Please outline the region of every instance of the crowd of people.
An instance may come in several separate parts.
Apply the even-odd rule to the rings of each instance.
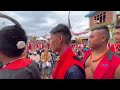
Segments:
[[[106,26],[98,26],[92,29],[91,32],[90,36],[88,38],[88,45],[85,43],[77,43],[77,41],[72,41],[71,38],[72,36],[70,30],[68,26],[64,24],[59,24],[53,28],[50,32],[50,36],[51,36],[50,40],[46,41],[45,40],[41,41],[40,41],[33,39],[28,41],[28,38],[25,31],[20,24],[19,24],[16,20],[15,25],[7,26],[1,29],[0,32],[0,67],[1,65],[0,74],[0,79],[120,79],[120,26],[116,26],[116,29],[114,33],[114,37],[116,41],[116,43],[114,44],[108,43],[110,38],[109,28]]]
[[[26,58],[33,60],[38,64],[41,71],[41,78],[45,79],[46,78],[51,78],[51,75],[54,67],[55,67],[57,59],[59,55],[57,52],[53,52],[52,48],[51,47],[49,39],[47,40],[42,40],[30,39],[28,43],[27,42],[26,54]],[[82,60],[83,57],[85,52],[90,48],[88,48],[86,46],[86,44],[84,44],[81,42],[82,43],[77,43],[77,41],[75,40],[71,41],[73,40],[71,40],[70,44],[72,48],[72,49],[74,52],[77,57],[78,55],[78,59],[81,60]]]
[[[56,59],[58,55],[55,51],[54,53],[50,47],[50,43],[46,41],[42,40],[41,41],[35,40],[33,41],[29,41],[27,45],[26,54],[26,58],[33,60],[39,65],[39,69],[41,70],[41,78],[45,79],[46,78],[51,78],[52,71],[55,65],[56,61]]]

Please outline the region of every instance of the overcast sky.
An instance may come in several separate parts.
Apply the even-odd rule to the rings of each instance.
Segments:
[[[60,23],[68,24],[68,13],[69,11],[0,11],[0,13],[2,13],[10,16],[17,20],[22,26],[25,30],[27,34],[28,35],[32,35],[32,36],[34,35],[39,36],[47,34],[48,35],[51,29],[55,26]],[[85,29],[89,27],[89,18],[85,18],[84,16],[90,11],[70,11],[71,12],[70,16],[72,28],[72,31],[78,33],[76,32],[81,32],[85,30]],[[0,18],[0,26],[2,26],[8,24],[11,24],[10,21],[4,19],[4,20]],[[7,23],[5,24],[2,23]]]

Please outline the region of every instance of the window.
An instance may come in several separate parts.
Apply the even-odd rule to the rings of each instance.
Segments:
[[[106,12],[104,12],[103,15],[103,23],[105,23],[106,19]]]
[[[96,16],[95,15],[94,20],[96,20]]]
[[[103,15],[106,15],[106,12],[103,12]]]
[[[95,16],[94,17],[94,23],[97,24],[105,23],[106,21],[106,12],[103,12]]]
[[[117,25],[120,25],[120,14],[118,14],[117,17]]]
[[[99,15],[97,15],[97,20],[99,20]]]
[[[102,23],[102,14],[100,14],[100,23]]]
[[[96,25],[97,24],[99,24],[100,23],[99,19],[99,15],[97,15]]]
[[[94,18],[94,23],[96,23],[96,15]]]

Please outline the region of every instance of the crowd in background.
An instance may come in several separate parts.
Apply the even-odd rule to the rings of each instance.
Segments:
[[[82,39],[80,43],[76,38],[75,40],[71,40],[72,36],[70,30],[68,26],[64,24],[59,24],[53,28],[50,32],[50,34],[51,38],[49,40],[45,40],[29,39],[29,41],[25,31],[18,22],[11,18],[7,16],[4,16],[8,19],[12,21],[16,25],[7,26],[1,29],[0,32],[0,65],[1,63],[0,79],[120,79],[120,56],[119,58],[120,52],[120,26],[116,26],[116,29],[114,33],[114,38],[116,42],[114,45],[109,42],[110,38],[109,28],[106,26],[99,26],[92,29],[87,41],[85,42],[82,41]],[[89,41],[89,46],[88,44]]]
[[[56,61],[58,57],[59,56],[57,52],[56,53],[52,51],[51,47],[50,46],[50,40],[43,40],[39,41],[39,40],[32,39],[27,43],[27,47],[26,51],[27,53],[26,57],[33,60],[39,65],[39,69],[40,69],[42,73],[41,78],[45,79],[48,78],[50,79],[51,77],[52,72],[56,64]],[[87,47],[87,43],[84,43],[80,42],[82,43],[77,43],[76,40],[71,40],[71,43],[70,44],[74,52],[79,59],[80,60],[82,60],[83,57],[85,52],[90,48]]]

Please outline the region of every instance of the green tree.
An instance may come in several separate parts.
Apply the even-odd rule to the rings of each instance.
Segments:
[[[33,36],[33,39],[37,40],[35,39],[39,38],[37,36]]]

